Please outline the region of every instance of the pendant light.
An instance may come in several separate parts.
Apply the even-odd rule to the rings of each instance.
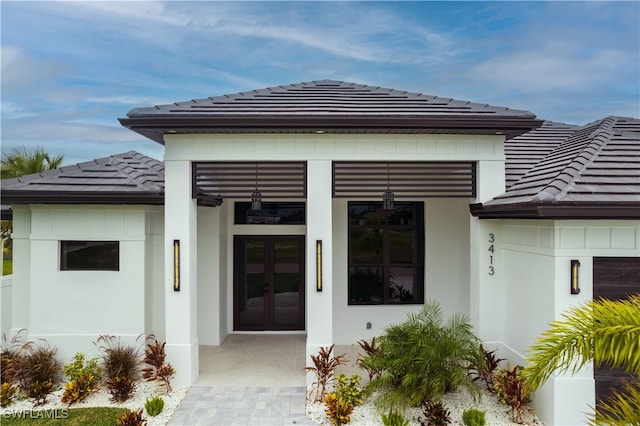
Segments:
[[[251,209],[254,211],[260,211],[262,207],[261,205],[262,199],[262,195],[261,193],[258,189],[258,165],[256,162],[255,167],[255,190],[252,194],[251,199]]]
[[[383,194],[383,210],[393,210],[394,208],[394,194],[390,189],[390,163],[387,163],[387,189]]]

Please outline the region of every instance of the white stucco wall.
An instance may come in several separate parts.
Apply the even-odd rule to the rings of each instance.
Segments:
[[[16,283],[20,288],[14,295],[13,329],[27,328],[29,341],[42,338],[58,349],[61,359],[68,360],[76,351],[92,355],[98,353],[94,343],[101,334],[119,335],[126,341],[133,341],[148,331],[159,332],[157,313],[145,311],[145,306],[160,308],[162,302],[148,293],[152,291],[152,282],[158,277],[159,271],[150,269],[147,255],[159,260],[149,249],[159,248],[158,239],[147,239],[147,231],[155,228],[148,222],[154,214],[141,206],[53,206],[35,205],[14,209],[14,218],[17,228],[18,250],[14,252],[17,260]],[[60,271],[60,240],[120,241],[120,271]],[[163,213],[155,209],[156,221]]]
[[[593,294],[593,279],[592,275],[593,257],[629,256],[633,257],[640,256],[640,221],[569,220],[565,221],[550,221],[505,220],[501,223],[500,248],[500,271],[504,288],[501,356],[509,359],[513,363],[523,364],[529,348],[544,329],[570,307],[583,303],[591,299]],[[585,424],[585,413],[589,413],[595,404],[593,370],[588,366],[573,376],[569,375],[551,378],[535,395],[534,406],[540,415],[548,424],[569,426]],[[570,295],[570,259],[580,260],[580,295]]]

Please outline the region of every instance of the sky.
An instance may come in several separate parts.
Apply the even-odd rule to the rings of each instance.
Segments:
[[[4,153],[19,147],[43,147],[49,154],[63,154],[67,165],[133,150],[162,160],[164,147],[120,126],[118,121],[131,109],[313,80],[332,79],[527,110],[544,119],[574,124],[585,124],[610,115],[640,117],[640,1],[615,2],[382,2],[324,2],[112,1],[39,2],[1,0],[0,4],[1,36],[1,148]]]

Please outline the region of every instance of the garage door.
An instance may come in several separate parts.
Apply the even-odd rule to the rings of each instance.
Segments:
[[[594,257],[593,262],[593,292],[594,298],[623,299],[634,293],[640,293],[640,257]],[[597,404],[607,397],[615,389],[620,389],[622,378],[629,377],[622,369],[613,369],[604,367],[597,367],[594,373],[595,381],[596,398]]]

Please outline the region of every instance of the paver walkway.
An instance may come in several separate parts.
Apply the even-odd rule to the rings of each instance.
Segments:
[[[317,425],[305,416],[305,388],[301,386],[263,387],[244,387],[196,385],[191,388],[169,422],[170,426],[221,425],[228,426],[243,425],[250,426],[273,425]]]

